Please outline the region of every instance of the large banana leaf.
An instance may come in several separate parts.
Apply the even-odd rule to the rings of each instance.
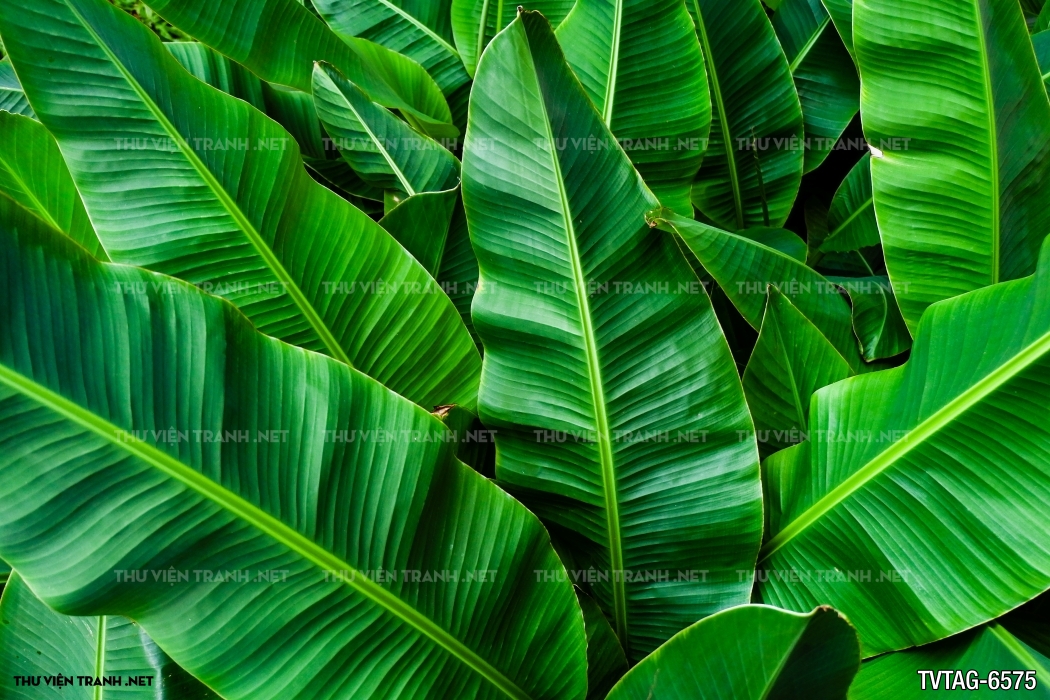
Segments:
[[[98,240],[72,178],[54,139],[41,124],[27,117],[0,111],[0,214],[9,207],[19,207],[52,229],[73,239],[99,260],[109,261],[108,257]]]
[[[691,193],[694,205],[717,225],[730,231],[753,226],[782,226],[787,219],[800,186],[804,160],[804,128],[801,107],[785,54],[759,0],[687,0],[687,6],[693,15],[706,63],[713,106],[710,146]]]
[[[348,163],[369,184],[387,190],[396,190],[408,196],[421,192],[435,192],[454,188],[459,179],[459,162],[451,153],[429,137],[418,133],[383,107],[373,101],[353,83],[328,64],[319,63],[315,65],[313,91],[317,112],[328,133]]]
[[[850,700],[880,700],[884,698],[907,700],[928,697],[934,690],[939,697],[981,700],[1013,696],[1045,699],[1050,697],[1050,616],[1045,595],[996,621],[931,645],[882,656],[864,663],[849,693]]]
[[[556,33],[569,63],[613,134],[621,143],[648,186],[663,204],[691,218],[690,186],[704,157],[711,124],[711,104],[704,62],[691,19],[681,0],[579,0]],[[578,147],[592,147],[589,141]]]
[[[543,518],[577,535],[569,544],[581,568],[593,566],[601,578],[590,582],[595,598],[612,621],[629,659],[637,660],[696,619],[749,599],[749,583],[736,572],[751,569],[755,542],[760,538],[761,512],[757,450],[736,369],[707,295],[671,237],[649,230],[644,213],[658,205],[621,149],[558,149],[555,144],[590,137],[611,139],[608,129],[567,64],[548,22],[539,13],[525,12],[489,45],[476,76],[464,153],[464,203],[482,278],[472,307],[475,326],[486,347],[479,411],[486,426],[497,431],[497,476]]]
[[[137,624],[120,616],[71,617],[58,614],[39,601],[16,573],[11,578],[0,601],[0,696],[22,700],[65,698],[72,700],[97,700],[102,696],[151,700],[200,700],[217,697],[212,691],[184,671],[167,656]],[[119,688],[82,685],[75,679],[79,676],[98,678],[117,676],[121,683]],[[16,684],[15,676],[41,676],[40,685],[30,686]],[[47,685],[46,679],[58,675],[71,679],[74,686]],[[133,678],[136,685],[127,685]],[[147,686],[142,679],[149,678]]]
[[[456,136],[457,130],[451,124],[451,113],[438,85],[422,66],[410,58],[368,40],[338,35],[296,0],[255,0],[249,10],[238,0],[150,0],[150,6],[175,26],[248,68],[264,80],[311,92],[313,62],[324,60],[336,66],[380,104],[400,110],[407,119],[434,136]]]
[[[182,282],[137,268],[99,263],[65,237],[47,231],[27,215],[0,223],[0,498],[0,553],[51,608],[69,615],[125,615],[138,623],[170,657],[225,698],[352,697],[584,698],[586,688],[585,631],[575,596],[541,522],[498,488],[457,461],[443,426],[427,412],[342,363],[261,335],[232,305]]]
[[[459,54],[452,44],[406,8],[403,1],[395,0],[313,0],[315,7],[331,28],[339,34],[367,39],[413,59],[424,67],[447,98],[471,81]]]
[[[874,211],[871,178],[871,155],[866,153],[851,170],[834,195],[827,219],[828,231],[820,243],[819,249],[823,252],[845,252],[878,245],[881,241]]]
[[[34,115],[14,72],[9,59],[5,58],[0,63],[0,110],[32,117]]]
[[[901,314],[889,278],[884,276],[850,277],[828,276],[829,281],[840,286],[850,297],[853,308],[853,324],[855,333],[861,344],[863,357],[868,362],[896,356],[910,349],[912,339]]]
[[[840,382],[817,392],[810,411],[811,441],[777,454],[781,485],[777,508],[782,514],[763,549],[760,593],[765,602],[800,611],[827,602],[847,615],[859,631],[867,655],[935,641],[994,618],[1050,588],[1050,543],[1046,538],[1046,503],[1050,501],[1050,414],[1044,409],[1050,399],[1050,243],[1046,244],[1037,276],[976,291],[927,308],[905,366]]]
[[[542,13],[555,28],[561,23],[576,4],[576,0],[532,0],[523,4],[509,0],[451,0],[451,24],[456,45],[469,75],[474,76],[481,55],[490,40],[515,18],[518,7]]]
[[[954,0],[857,0],[854,10],[855,49],[864,86],[862,97],[865,136],[879,151],[871,162],[875,209],[887,266],[904,318],[913,332],[927,305],[984,286],[1032,274],[1041,242],[1050,228],[1050,106],[1017,0],[989,0],[979,3],[961,3]]]
[[[763,458],[778,450],[807,439],[810,398],[816,390],[847,377],[852,374],[850,366],[819,330],[775,287],[771,284],[758,340],[743,376],[743,386],[756,428],[760,453]]]
[[[380,220],[380,225],[405,247],[435,278],[439,276],[451,224],[459,197],[459,189],[457,187],[443,192],[422,192],[404,200]]]
[[[859,109],[860,86],[855,66],[839,35],[831,24],[831,19],[820,0],[784,0],[771,21],[786,55],[801,104],[805,128],[805,172],[812,171],[824,162]]]
[[[295,142],[288,133],[247,104],[227,96],[189,76],[149,30],[104,0],[20,0],[0,6],[0,27],[36,113],[58,141],[102,243],[114,261],[146,266],[206,287],[235,302],[263,332],[343,360],[427,408],[448,403],[473,405],[481,360],[456,311],[425,270],[371,219],[316,183],[304,171]]]
[[[730,233],[694,220],[676,215],[665,209],[649,215],[652,224],[678,235],[707,272],[711,275],[749,324],[756,329],[761,329],[768,285],[775,285],[791,302],[826,338],[848,364],[856,370],[861,364],[856,338],[853,334],[850,307],[829,281],[797,258],[747,236],[746,232]]]
[[[818,608],[804,615],[758,605],[748,605],[727,610],[701,621],[681,632],[628,673],[608,696],[609,700],[793,700],[838,700],[844,697],[860,663],[857,635],[846,619],[830,608]]]

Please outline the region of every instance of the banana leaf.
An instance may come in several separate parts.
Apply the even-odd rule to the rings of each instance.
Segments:
[[[589,596],[581,591],[577,590],[578,599],[583,612],[587,636],[588,662],[588,700],[602,700],[607,697],[609,691],[628,669],[626,657],[613,629],[596,602]]]
[[[473,77],[482,53],[489,42],[515,18],[518,7],[542,13],[554,27],[557,27],[574,7],[576,0],[533,0],[522,4],[518,1],[500,0],[451,0],[451,24],[455,42],[469,75]]]
[[[219,697],[171,660],[135,622],[119,616],[71,617],[54,612],[36,598],[24,581],[15,573],[11,578],[0,601],[0,695],[23,700],[66,698],[73,700],[96,700],[102,696],[146,700],[205,700]],[[115,676],[121,681],[119,686],[98,687],[80,684],[77,677],[100,679]],[[46,678],[63,675],[75,685],[48,685]],[[16,676],[41,677],[38,685],[29,686],[15,681]]]
[[[34,117],[34,113],[23,92],[8,58],[4,58],[0,63],[0,110],[29,117]]]
[[[367,697],[390,693],[411,697],[583,699],[586,691],[585,630],[574,592],[540,522],[521,505],[458,461],[440,421],[347,365],[259,334],[234,306],[180,281],[137,268],[96,262],[77,245],[26,216],[0,223],[0,497],[0,553],[48,607],[71,616],[121,615],[136,621],[166,654],[224,698],[260,700],[301,696]]]
[[[860,663],[857,636],[847,620],[833,609],[822,607],[804,615],[758,605],[746,605],[727,610],[701,621],[681,632],[628,673],[609,694],[608,700],[726,700],[790,700],[801,698],[816,700],[837,700],[844,697]]]
[[[663,205],[691,218],[690,186],[704,157],[711,126],[711,103],[704,62],[691,19],[681,0],[580,0],[556,32],[569,63],[613,134],[628,154],[644,180]],[[654,76],[659,76],[659,89],[654,93]],[[591,147],[589,140],[579,147]]]
[[[836,191],[829,210],[827,220],[828,233],[820,240],[819,251],[824,252],[847,252],[878,245],[881,241],[874,211],[871,178],[871,154],[865,154],[852,169]]]
[[[246,67],[265,81],[288,86],[307,93],[311,91],[313,62],[320,61],[330,62],[368,93],[371,99],[391,109],[397,109],[413,124],[434,137],[455,137],[459,131],[453,126],[449,107],[438,85],[420,64],[410,58],[368,40],[337,34],[296,0],[256,0],[248,13],[252,21],[245,21],[244,6],[236,0],[151,0],[150,6],[173,25]]]
[[[810,408],[810,441],[776,454],[778,493],[770,539],[762,548],[759,593],[764,602],[798,611],[829,603],[848,616],[860,634],[866,656],[936,641],[996,618],[1050,588],[1050,546],[1045,538],[1046,504],[1050,499],[1050,415],[1043,409],[1050,398],[1050,243],[1044,245],[1037,275],[986,288],[928,307],[920,324],[908,362],[901,367],[854,378],[817,391]]]
[[[469,408],[475,400],[480,358],[455,309],[425,270],[370,218],[315,182],[304,171],[296,143],[285,130],[253,108],[190,77],[148,29],[104,0],[20,0],[0,6],[0,29],[37,115],[57,140],[101,242],[113,260],[172,274],[229,298],[265,333],[331,355],[367,373],[426,408],[455,402]]]
[[[773,27],[784,49],[800,100],[805,128],[805,152],[804,171],[808,173],[824,162],[859,109],[860,84],[852,58],[846,50],[839,35],[832,25],[830,16],[819,0],[785,0],[778,8],[772,20]]]
[[[853,31],[853,0],[822,0],[825,8],[831,17],[833,23],[849,53],[855,58]]]
[[[868,362],[894,357],[909,350],[912,344],[912,339],[897,305],[895,294],[887,276],[845,277],[827,276],[828,280],[838,285],[849,295],[853,306],[853,320],[854,330],[861,344],[863,357]]]
[[[1050,106],[1017,0],[990,0],[978,4],[941,0],[856,0],[854,11],[855,48],[863,82],[862,107],[865,137],[875,150],[871,163],[875,211],[888,270],[905,321],[913,333],[926,306],[981,287],[1033,274],[1042,241],[1050,226],[1050,116]]]
[[[481,277],[473,305],[474,325],[485,346],[480,417],[497,434],[496,478],[548,522],[578,535],[570,545],[578,566],[599,572],[588,588],[612,623],[629,659],[636,661],[696,619],[748,600],[750,584],[735,572],[751,569],[753,547],[761,536],[760,479],[753,430],[733,360],[708,298],[671,236],[649,230],[644,215],[658,203],[621,149],[559,149],[556,144],[587,137],[611,138],[607,127],[566,62],[549,23],[538,13],[525,11],[489,45],[476,74],[463,162],[464,204]],[[505,92],[521,97],[511,102],[502,98]]]
[[[435,277],[439,276],[441,264],[444,256],[451,223],[459,196],[459,191],[457,187],[443,192],[422,192],[404,200],[380,220],[379,224],[397,240]]]
[[[1045,30],[1032,35],[1032,41],[1044,86],[1050,85],[1050,30]]]
[[[0,218],[9,207],[18,207],[54,230],[71,238],[100,260],[109,260],[95,233],[76,187],[54,139],[40,123],[28,117],[0,111]]]
[[[710,144],[692,190],[693,205],[720,228],[732,231],[753,226],[784,226],[800,186],[804,161],[804,124],[802,110],[785,53],[759,0],[687,0],[686,4],[693,17],[705,59],[713,107]]]
[[[850,700],[872,700],[889,697],[906,700],[928,697],[933,690],[943,697],[964,697],[974,700],[983,700],[1014,694],[1030,698],[1050,698],[1050,691],[1045,680],[1050,676],[1050,612],[1045,595],[993,622],[930,645],[878,657],[864,663],[849,693]]]

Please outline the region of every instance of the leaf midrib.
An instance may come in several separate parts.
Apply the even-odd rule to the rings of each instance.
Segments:
[[[281,283],[300,311],[333,357],[352,367],[352,363],[344,350],[297,284],[262,238],[251,222],[199,158],[179,132],[88,22],[70,2],[66,0],[66,6],[90,35],[99,48],[103,51],[168,135],[178,146],[179,150],[212,192],[252,245],[274,275]]]
[[[393,4],[387,0],[379,0],[380,4],[402,17],[411,24],[421,31],[451,54],[459,61],[460,55],[456,49],[426,25],[400,7]]]
[[[321,570],[351,572],[349,576],[341,577],[343,583],[431,641],[477,673],[508,696],[517,700],[530,700],[530,696],[475,652],[423,614],[359,572],[352,566],[277,518],[172,457],[168,454],[122,430],[116,425],[0,363],[0,382],[39,404],[100,437],[112,445],[149,465],[291,551]]]
[[[414,196],[417,192],[409,182],[407,177],[394,160],[392,156],[375,134],[366,121],[352,103],[349,97],[344,93],[336,81],[322,69],[325,76],[332,84],[332,88],[341,97],[343,102],[379,151],[399,181],[405,189],[406,193],[409,197]]]
[[[789,70],[793,76],[799,65],[803,62],[822,35],[828,25],[831,21],[830,15],[827,15],[800,50],[793,61],[789,65]]]
[[[610,50],[609,67],[605,98],[603,105],[603,121],[611,128],[616,89],[618,80],[618,69],[622,31],[623,0],[614,0],[613,34]]]
[[[1050,352],[1050,332],[1047,332],[912,429],[904,438],[892,444],[810,507],[768,542],[760,552],[759,563],[763,562],[819,521],[825,515],[856,493],[915,449],[947,427],[957,418],[978,404],[1045,355]]]
[[[96,650],[96,655],[94,673],[94,678],[98,679],[102,678],[105,672],[105,658],[107,638],[107,619],[105,615],[97,617]],[[103,694],[103,687],[95,685],[93,695],[94,700],[102,700]]]
[[[821,244],[820,248],[822,249],[848,226],[861,215],[867,211],[873,204],[873,196],[869,196],[866,200],[859,205],[847,218],[832,231],[828,235]]]
[[[617,633],[626,656],[630,656],[627,631],[626,598],[623,570],[623,554],[616,475],[610,436],[608,415],[597,350],[597,344],[587,291],[588,287],[583,271],[570,207],[545,100],[541,90],[539,94],[539,102],[560,200],[581,323],[585,354],[587,360],[592,402],[594,409],[600,459],[612,574],[614,620]]]
[[[729,126],[715,60],[712,55],[711,48],[700,7],[699,0],[693,0],[699,34],[711,84],[711,91],[713,95],[725,146],[738,230],[744,228],[743,204],[741,187],[732,145],[732,135]]]
[[[1020,640],[998,623],[993,623],[988,626],[989,630],[1017,660],[1021,662],[1024,668],[1037,671],[1037,678],[1039,673],[1043,673],[1045,677],[1050,675],[1042,666],[1022,644]]]

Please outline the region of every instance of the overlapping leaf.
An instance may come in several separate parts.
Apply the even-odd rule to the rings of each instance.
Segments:
[[[865,154],[851,170],[836,192],[828,213],[827,224],[828,231],[820,243],[819,250],[823,252],[847,252],[880,244],[879,231],[874,211],[870,169],[870,154]]]
[[[628,673],[608,696],[610,700],[642,700],[646,698],[665,700],[755,700],[809,698],[824,700],[843,698],[860,663],[859,648],[856,633],[842,616],[832,609],[820,608],[804,615],[758,605],[748,605],[727,610],[703,620],[681,632]]]
[[[542,13],[555,28],[561,23],[576,4],[576,0],[533,0],[524,4],[502,0],[451,0],[451,24],[457,48],[469,74],[473,77],[481,56],[489,41],[515,18],[518,7]]]
[[[0,60],[0,110],[32,117],[34,115],[14,72],[9,59]]]
[[[681,0],[579,0],[564,22],[559,26],[556,34],[570,64],[605,121],[657,198],[680,214],[691,216],[690,187],[704,156],[711,126],[711,103],[704,61],[690,17]]]
[[[474,324],[486,348],[479,411],[486,426],[497,431],[496,476],[542,517],[576,536],[569,544],[579,566],[601,572],[590,587],[624,644],[628,658],[636,661],[694,620],[748,599],[751,555],[761,528],[759,477],[751,424],[735,367],[708,298],[671,236],[649,230],[644,214],[658,204],[621,149],[558,149],[557,144],[592,136],[609,139],[609,131],[563,57],[550,25],[537,13],[525,12],[489,45],[476,75],[463,164],[464,204],[482,276],[473,307]]]
[[[170,657],[225,698],[260,700],[316,694],[335,697],[371,696],[583,699],[586,689],[585,632],[574,592],[540,522],[501,490],[457,461],[440,421],[345,364],[261,335],[233,306],[185,283],[137,268],[99,263],[76,245],[25,215],[0,222],[0,503],[0,553],[51,608],[69,615],[123,615],[134,619]]]
[[[961,3],[950,0],[856,0],[854,11],[856,53],[863,83],[862,102],[865,136],[878,150],[871,163],[875,208],[889,276],[908,327],[913,331],[928,304],[986,286],[1033,273],[1040,246],[1050,227],[1050,106],[1030,44],[1020,6],[1016,0]]]
[[[0,27],[37,114],[59,142],[99,237],[113,261],[142,265],[206,287],[235,302],[263,332],[338,357],[427,408],[450,403],[473,405],[481,360],[453,305],[437,289],[432,277],[388,235],[365,215],[310,179],[287,132],[245,103],[223,94],[190,77],[147,29],[103,0],[19,0],[0,7]]]
[[[706,63],[713,108],[710,146],[693,188],[692,202],[704,215],[724,229],[737,230],[752,226],[783,226],[789,214],[800,185],[804,159],[804,131],[802,111],[785,54],[759,0],[687,0],[687,7],[693,16]]]
[[[200,700],[217,697],[212,691],[188,674],[170,659],[136,623],[120,616],[74,617],[59,615],[39,601],[21,578],[14,573],[5,589],[0,605],[0,695],[23,700],[35,700],[47,698],[69,698],[73,700],[95,700],[103,695],[146,700]],[[112,676],[119,678],[121,685],[100,687],[85,685],[74,677],[108,678]],[[59,675],[73,680],[74,685],[56,686],[45,681]],[[43,677],[38,686],[15,682],[15,677]],[[144,685],[127,685],[131,679]]]
[[[769,574],[759,587],[764,602],[802,611],[819,602],[834,605],[858,628],[867,655],[935,641],[993,619],[1050,588],[1050,549],[1045,538],[1046,504],[1050,495],[1050,416],[1044,408],[1050,396],[1050,245],[1045,245],[1037,275],[987,288],[927,308],[905,366],[840,382],[816,393],[810,415],[810,441],[775,455],[775,519],[760,561]]]

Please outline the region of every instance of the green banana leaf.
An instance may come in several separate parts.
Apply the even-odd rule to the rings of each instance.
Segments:
[[[184,671],[163,652],[135,622],[119,616],[71,617],[54,612],[36,598],[16,572],[11,578],[0,601],[0,696],[25,700],[64,698],[71,700],[96,700],[102,696],[151,700],[203,700],[217,697],[212,691]],[[120,686],[97,687],[79,684],[78,676],[102,679],[113,676],[120,680]],[[16,684],[15,676],[40,676],[39,685]],[[64,676],[74,684],[65,686],[48,685],[48,677]]]
[[[771,538],[762,549],[759,591],[764,602],[799,611],[818,603],[835,605],[857,626],[867,655],[928,643],[989,621],[1050,588],[1050,545],[1045,538],[1046,504],[1050,498],[1050,417],[1044,409],[1050,394],[1050,247],[1047,243],[1036,276],[988,287],[929,307],[923,317],[908,362],[901,367],[840,382],[817,392],[810,409],[810,441],[778,454],[780,521],[772,523]]]
[[[40,123],[28,117],[0,111],[0,218],[8,207],[21,208],[50,228],[71,238],[99,260],[109,260],[95,233],[76,187],[54,139]]]
[[[1050,85],[1050,30],[1045,30],[1032,35],[1032,41],[1044,86]],[[1050,86],[1046,89],[1050,90]]]
[[[473,324],[471,312],[472,301],[479,282],[479,271],[478,262],[470,240],[467,221],[461,196],[456,203],[437,279],[439,284],[452,301],[476,344],[481,348],[481,343]]]
[[[556,33],[569,63],[591,99],[652,192],[666,206],[691,218],[690,188],[705,154],[711,125],[711,103],[703,57],[691,19],[681,0],[579,0]],[[654,91],[654,76],[659,76],[658,89]],[[589,140],[578,147],[594,147]]]
[[[807,438],[810,398],[816,390],[852,375],[850,366],[819,330],[775,286],[770,285],[759,337],[743,376],[743,386],[758,436],[759,451],[763,459],[775,452]]]
[[[801,263],[805,263],[808,252],[806,242],[793,232],[786,229],[758,227],[738,231],[735,235],[745,238],[781,252]]]
[[[34,113],[25,96],[14,72],[9,59],[5,58],[0,61],[0,110],[29,117],[34,117]]]
[[[612,627],[596,602],[588,595],[577,589],[577,596],[583,613],[587,637],[588,663],[588,700],[604,700],[609,691],[628,669],[627,659]]]
[[[37,114],[58,141],[98,235],[111,259],[174,275],[227,297],[243,310],[262,332],[339,358],[427,408],[450,403],[473,405],[481,360],[455,309],[423,268],[371,219],[316,183],[304,171],[295,142],[283,129],[246,104],[207,86],[188,75],[149,30],[103,0],[20,0],[0,6],[0,28]]]
[[[760,477],[753,428],[733,360],[707,296],[671,237],[649,230],[644,213],[658,205],[621,149],[558,149],[555,144],[586,137],[611,138],[607,127],[566,62],[549,23],[538,13],[525,11],[488,46],[477,72],[464,151],[464,205],[482,276],[473,304],[474,325],[486,348],[478,415],[497,435],[496,477],[542,518],[579,536],[571,545],[578,566],[597,570],[589,589],[612,623],[629,659],[635,661],[702,616],[748,600],[750,584],[735,572],[751,569],[753,548],[761,536]]]
[[[1050,107],[1017,0],[991,0],[978,4],[941,0],[856,0],[854,18],[856,52],[863,82],[862,107],[866,139],[877,150],[871,162],[875,210],[888,270],[904,319],[913,333],[926,306],[981,287],[1030,275],[1035,269],[1040,245],[1050,226],[1050,116]]]
[[[135,620],[172,659],[226,699],[367,696],[582,699],[586,691],[585,630],[574,592],[539,520],[491,483],[457,461],[443,425],[429,413],[341,363],[259,334],[234,306],[180,281],[137,268],[96,262],[78,246],[27,216],[0,224],[0,445],[0,553],[48,606],[66,615],[123,615]]]
[[[313,94],[318,116],[344,158],[366,183],[385,190],[395,190],[410,197],[419,192],[436,192],[454,188],[459,181],[459,162],[451,153],[434,140],[416,132],[406,123],[378,104],[368,99],[367,95],[330,65],[319,63],[315,65]]]
[[[400,6],[405,12],[418,19],[448,42],[453,42],[454,40],[451,22],[451,12],[452,0],[400,0]]]
[[[314,4],[323,19],[337,34],[367,39],[413,59],[426,69],[447,98],[471,81],[456,48],[452,44],[405,7],[403,1],[393,0],[314,0]]]
[[[730,233],[697,221],[678,216],[665,209],[650,213],[651,224],[678,235],[718,284],[749,324],[757,330],[761,328],[768,286],[773,284],[826,338],[852,369],[859,370],[861,363],[857,341],[853,333],[850,307],[832,283],[795,257],[740,234]]]
[[[410,252],[431,275],[438,277],[456,204],[459,198],[459,189],[457,187],[443,192],[423,192],[407,198],[380,220],[379,224]]]
[[[474,76],[480,58],[485,48],[495,35],[505,28],[515,18],[518,6],[533,11],[541,12],[555,28],[561,23],[576,4],[576,0],[531,0],[523,3],[519,0],[452,0],[450,14],[453,35],[462,60],[470,76]]]
[[[1046,606],[1047,596],[1041,597],[993,622],[930,645],[878,657],[864,663],[849,693],[850,700],[874,700],[884,698],[907,700],[928,697],[934,690],[939,697],[981,700],[1014,695],[1029,698],[1050,699],[1050,642],[1050,606]]]
[[[340,156],[321,126],[311,94],[262,81],[244,67],[203,44],[196,42],[166,42],[165,46],[186,70],[196,78],[224,92],[247,102],[281,124],[293,137],[299,146],[304,163],[317,180],[331,189],[347,196],[382,201],[383,191],[365,183]]]
[[[759,605],[746,605],[727,610],[703,620],[681,632],[625,675],[609,695],[608,700],[768,700],[837,700],[843,698],[860,663],[858,637],[849,622],[833,609],[822,607],[804,615]]]
[[[408,57],[365,39],[338,35],[296,0],[255,0],[249,14],[253,21],[246,23],[242,4],[234,0],[150,0],[150,6],[173,25],[246,67],[265,81],[288,86],[307,93],[311,91],[313,62],[324,60],[336,66],[367,92],[371,99],[391,109],[397,109],[416,126],[435,137],[455,137],[459,132],[452,124],[451,112],[440,88],[420,64]]]
[[[686,4],[694,19],[705,59],[713,106],[710,146],[692,189],[692,203],[721,229],[736,230],[754,226],[784,226],[800,186],[804,161],[804,125],[802,111],[787,59],[759,0],[687,0]]]
[[[1034,35],[1050,29],[1050,4],[1044,3],[1042,8],[1039,13],[1034,24],[1031,28],[1031,33]]]
[[[824,252],[847,252],[878,245],[881,241],[874,211],[871,178],[871,153],[864,155],[851,170],[834,195],[827,217],[828,232],[820,242],[819,251]]]
[[[805,128],[805,150],[804,171],[809,172],[821,165],[832,150],[859,109],[860,84],[852,58],[843,45],[842,40],[831,24],[831,19],[820,0],[785,0],[778,8],[772,20],[773,27],[785,52],[801,104]]]
[[[911,336],[900,312],[889,278],[885,276],[847,277],[827,276],[828,280],[840,286],[850,297],[853,307],[853,319],[854,331],[861,344],[863,356],[866,362],[893,357],[909,350],[912,344]]]
[[[1,593],[4,587],[8,582],[11,574],[11,568],[4,561],[0,560],[0,591]]]
[[[855,58],[853,31],[853,0],[822,0],[825,8],[831,17],[833,23],[849,53]]]

